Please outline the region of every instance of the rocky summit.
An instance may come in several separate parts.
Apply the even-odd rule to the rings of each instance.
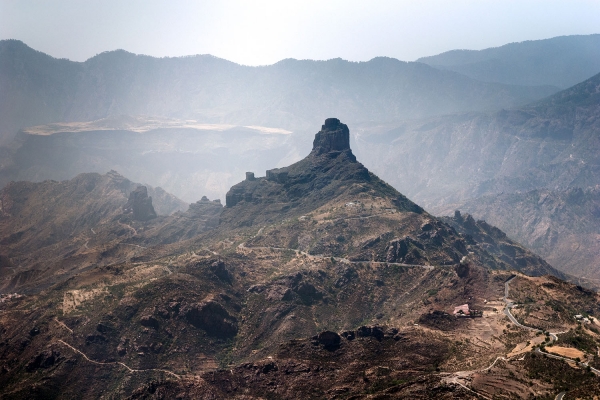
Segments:
[[[351,154],[349,139],[349,130],[347,125],[343,124],[336,118],[330,118],[326,119],[321,131],[317,133],[314,140],[312,153],[318,155],[335,151],[350,151]]]
[[[402,210],[421,213],[423,210],[370,172],[355,157],[350,148],[348,127],[336,118],[329,118],[315,136],[312,150],[306,158],[287,167],[267,170],[265,177],[255,178],[253,173],[244,181],[232,187],[226,195],[226,208],[222,216],[222,223],[229,225],[248,226],[267,221],[271,221],[284,215],[297,216],[315,209],[340,196],[372,190],[383,196],[393,198],[393,202]]]
[[[226,207],[205,197],[181,211],[152,218],[150,192],[113,172],[105,175],[87,174],[65,182],[13,183],[0,192],[0,285],[0,397],[10,399],[84,398],[179,399],[331,399],[406,398],[419,399],[552,398],[564,390],[575,398],[589,398],[599,392],[600,297],[596,293],[564,281],[550,265],[489,224],[460,213],[445,219],[435,218],[366,169],[350,151],[348,126],[330,117],[315,136],[312,151],[304,159],[287,167],[269,170],[263,178],[250,173],[227,193]],[[166,201],[153,190],[157,208]]]

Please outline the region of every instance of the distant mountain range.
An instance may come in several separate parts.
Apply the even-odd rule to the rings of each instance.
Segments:
[[[48,179],[60,180],[72,178],[82,172],[104,173],[115,170],[139,182],[161,187],[188,202],[194,202],[205,196],[224,199],[225,192],[249,170],[263,176],[268,167],[296,161],[299,156],[297,138],[285,131],[272,130],[262,127],[243,127],[220,124],[196,124],[180,120],[119,116],[81,124],[56,124],[28,129],[20,133],[14,143],[14,152],[4,157],[0,165],[0,187],[11,180],[42,181]]]
[[[600,71],[600,34],[588,35],[562,36],[549,39],[507,44],[499,47],[480,50],[454,50],[433,56],[421,58],[417,60],[437,68],[458,72],[462,74],[481,81],[518,85],[550,85],[566,88],[574,85],[586,79]]]
[[[148,115],[197,120],[206,123],[221,123],[272,126],[296,131],[309,129],[328,115],[337,115],[354,125],[361,122],[390,121],[468,111],[487,111],[517,106],[539,99],[557,91],[557,85],[521,86],[482,82],[454,72],[440,70],[421,63],[409,63],[390,58],[380,57],[367,62],[350,62],[340,59],[321,61],[287,59],[270,66],[256,67],[243,66],[208,55],[173,58],[156,58],[133,54],[120,50],[102,53],[84,62],[57,59],[32,49],[20,41],[6,40],[0,42],[0,89],[3,95],[0,101],[0,136],[6,140],[22,127],[56,122],[89,121],[116,115]]]

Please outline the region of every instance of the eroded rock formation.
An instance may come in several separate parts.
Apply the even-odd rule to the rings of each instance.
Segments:
[[[157,217],[157,215],[152,204],[152,198],[148,196],[147,188],[144,186],[140,186],[130,193],[128,201],[123,208],[125,213],[133,213],[133,220],[146,221]]]

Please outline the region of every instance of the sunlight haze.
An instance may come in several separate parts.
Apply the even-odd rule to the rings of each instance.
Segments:
[[[139,1],[92,0],[88,1],[65,0],[61,1],[0,0],[0,39],[18,39],[37,49],[55,57],[83,61],[101,52],[118,49],[159,57],[210,54],[246,65],[267,65],[286,58],[307,59],[329,59],[339,57],[353,61],[365,61],[378,56],[386,56],[408,61],[458,48],[481,49],[518,41],[544,39],[555,36],[596,33],[600,11],[600,1],[477,1],[469,0],[447,1],[434,0],[422,1],[283,1]]]

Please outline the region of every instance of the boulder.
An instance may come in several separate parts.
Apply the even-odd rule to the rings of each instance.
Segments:
[[[402,239],[395,239],[389,242],[386,252],[386,262],[395,262],[413,264],[419,264],[425,261],[419,250],[419,249],[423,250],[423,245],[417,241],[408,236],[407,236]]]
[[[141,325],[152,328],[157,329],[159,328],[159,322],[154,316],[150,315],[146,315],[141,317],[140,322]]]
[[[323,298],[323,294],[312,284],[308,282],[301,282],[295,289],[296,292],[304,302],[310,304],[314,301],[319,300]]]
[[[383,328],[378,326],[362,326],[358,328],[357,332],[357,336],[360,337],[373,337],[379,341],[380,341],[384,338],[385,334]]]
[[[293,298],[292,290],[287,287],[279,285],[275,285],[268,288],[266,292],[266,299],[273,301],[287,301]]]
[[[341,339],[340,335],[334,332],[330,331],[322,331],[317,337],[318,342],[323,345],[327,349],[337,349],[340,345]]]
[[[220,280],[227,283],[231,283],[232,279],[232,275],[226,267],[225,263],[223,261],[219,260],[212,263],[209,268],[212,273]]]
[[[27,372],[31,372],[37,369],[42,368],[48,368],[56,364],[61,359],[60,352],[53,350],[45,350],[36,356],[27,364],[26,369]]]
[[[351,341],[355,339],[356,337],[356,333],[353,331],[343,331],[341,335],[349,341]]]

